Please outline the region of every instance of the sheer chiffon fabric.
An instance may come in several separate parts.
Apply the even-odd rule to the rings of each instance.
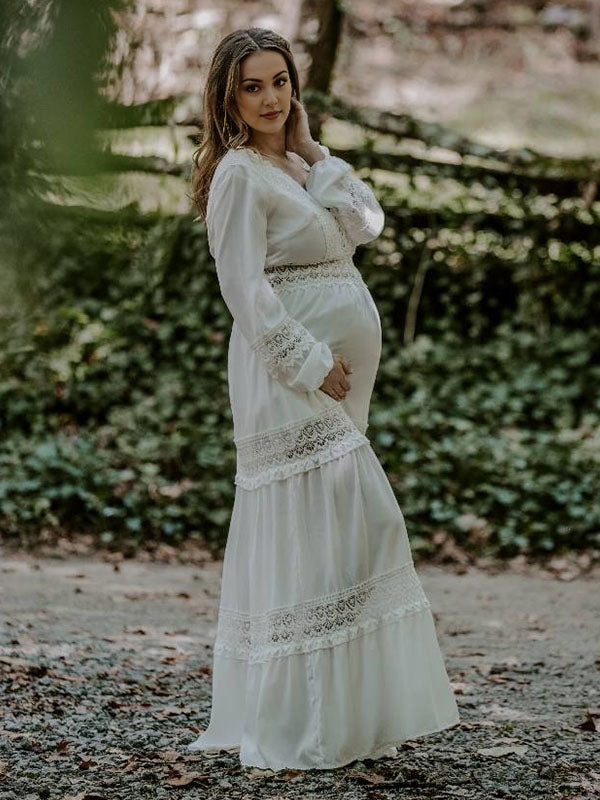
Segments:
[[[227,151],[211,182],[207,226],[221,291],[234,319],[229,345],[228,374],[237,455],[236,492],[224,558],[213,660],[211,713],[208,727],[186,748],[190,752],[236,750],[243,765],[274,769],[332,769],[363,757],[378,758],[403,741],[450,727],[460,720],[437,638],[430,605],[414,567],[405,522],[389,481],[367,438],[369,404],[381,353],[381,323],[375,303],[352,258],[356,246],[375,239],[383,230],[384,215],[370,188],[356,176],[350,165],[320,145],[325,158],[310,166],[306,187],[250,150]],[[352,363],[351,390],[339,403],[318,388],[333,364],[332,352],[340,352]]]

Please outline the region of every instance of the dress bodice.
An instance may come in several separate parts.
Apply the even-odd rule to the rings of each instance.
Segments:
[[[333,281],[337,285],[365,287],[351,257],[358,244],[369,242],[380,235],[384,222],[384,214],[370,187],[358,178],[349,163],[330,154],[327,147],[319,144],[324,157],[307,166],[308,174],[304,187],[289,174],[266,157],[247,147],[228,150],[217,165],[210,186],[206,216],[209,250],[214,259],[221,293],[234,319],[230,349],[238,375],[248,370],[249,385],[258,377],[268,379],[263,388],[267,394],[276,391],[274,381],[296,396],[283,403],[265,402],[269,419],[262,420],[256,410],[259,404],[246,408],[243,424],[237,429],[248,433],[278,424],[273,418],[272,409],[278,405],[288,422],[296,418],[312,402],[321,407],[321,398],[313,396],[334,364],[332,351],[325,338],[318,339],[290,310],[289,289],[300,289],[308,280],[318,293]],[[333,324],[335,316],[331,308],[322,307],[322,317]],[[354,309],[351,304],[339,314],[344,318]],[[248,392],[256,399],[261,392],[255,387]],[[302,283],[295,280],[295,273],[302,274]],[[318,308],[312,300],[305,300],[310,307]]]
[[[318,145],[326,157],[307,168],[309,172],[305,187],[266,157],[247,147],[228,150],[217,166],[210,189],[217,191],[221,177],[234,166],[244,169],[256,184],[258,192],[264,196],[267,220],[266,234],[267,242],[265,266],[292,264],[307,264],[351,257],[361,241],[351,235],[356,229],[357,216],[352,228],[348,230],[350,217],[335,206],[336,198],[332,196],[330,208],[324,204],[325,194],[333,188],[334,182],[349,186],[352,181],[357,186],[368,188],[352,174],[352,167],[345,161],[329,154],[329,149],[324,145]],[[360,201],[360,227],[364,229],[364,211],[370,208],[373,215],[381,214],[381,210],[370,192],[363,189],[360,199],[356,193],[353,198]],[[352,200],[354,195],[350,194],[345,198]]]

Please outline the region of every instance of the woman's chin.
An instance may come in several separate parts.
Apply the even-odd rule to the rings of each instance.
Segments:
[[[285,124],[286,118],[282,119],[280,114],[276,119],[270,120],[261,117],[257,122],[255,127],[264,132],[268,133],[272,133],[280,130]]]

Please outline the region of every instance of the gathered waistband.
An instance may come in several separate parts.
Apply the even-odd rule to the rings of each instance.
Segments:
[[[321,286],[328,283],[351,283],[359,285],[366,285],[360,272],[349,256],[345,258],[302,264],[271,265],[264,268],[265,275],[274,289],[288,290],[296,288],[303,288],[312,284]]]

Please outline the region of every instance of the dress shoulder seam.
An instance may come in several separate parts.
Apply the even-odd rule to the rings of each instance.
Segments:
[[[266,190],[266,185],[263,177],[258,171],[255,166],[247,156],[246,153],[239,150],[229,150],[222,158],[218,164],[213,174],[210,185],[207,206],[207,216],[213,204],[216,192],[220,183],[227,175],[231,175],[235,173],[242,174],[246,180],[252,181],[254,186],[263,194]]]
[[[263,189],[265,188],[264,176],[261,175],[256,166],[246,155],[242,154],[238,151],[230,150],[220,161],[215,170],[211,184],[211,189],[218,183],[220,179],[234,171],[241,171],[244,176],[252,180]]]

